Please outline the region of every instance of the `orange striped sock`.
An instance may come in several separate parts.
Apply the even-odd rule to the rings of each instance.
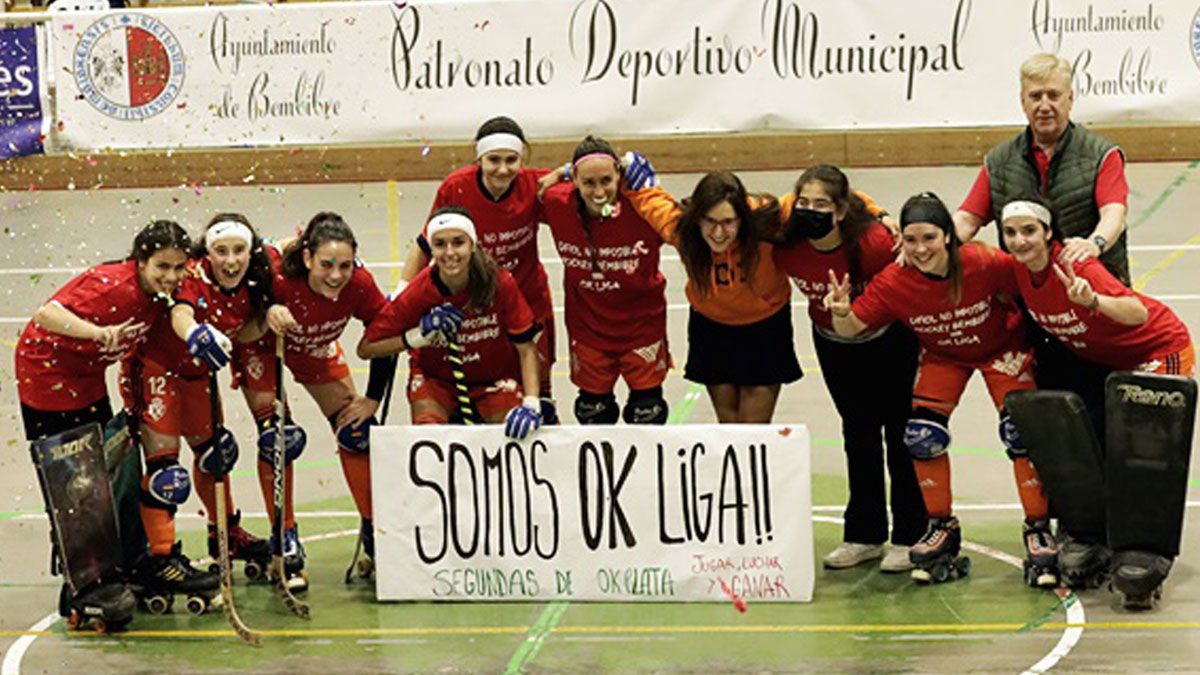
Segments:
[[[928,515],[932,517],[949,517],[952,512],[952,500],[950,463],[948,454],[944,454],[930,460],[914,460],[914,467]]]

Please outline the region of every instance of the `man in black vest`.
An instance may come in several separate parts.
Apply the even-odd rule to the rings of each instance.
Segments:
[[[971,241],[981,226],[991,221],[999,223],[1002,206],[1022,193],[1035,192],[1043,194],[1053,203],[1066,240],[1063,259],[1070,262],[1099,257],[1108,269],[1127,286],[1130,282],[1125,238],[1128,188],[1124,173],[1124,153],[1111,142],[1069,120],[1073,100],[1071,64],[1053,54],[1036,54],[1023,62],[1020,73],[1022,106],[1029,125],[1013,138],[993,148],[986,157],[973,187],[953,218],[961,241]]]

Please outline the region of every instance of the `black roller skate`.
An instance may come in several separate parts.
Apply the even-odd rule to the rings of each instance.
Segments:
[[[1070,588],[1079,590],[1101,588],[1108,580],[1112,555],[1107,546],[1071,536],[1060,528],[1059,535],[1059,567],[1063,582]]]
[[[938,583],[967,576],[971,568],[970,557],[958,556],[961,549],[961,532],[958,519],[952,515],[944,518],[931,518],[928,523],[927,531],[919,541],[911,547],[909,554],[910,560],[915,566],[911,573],[911,578],[921,584]]]
[[[136,602],[135,596],[124,583],[97,583],[77,594],[73,594],[69,584],[63,584],[60,594],[59,605],[59,614],[66,619],[67,625],[71,630],[82,630],[89,629],[104,633],[124,632],[132,618]]]
[[[305,552],[298,535],[298,529],[294,526],[284,531],[283,549],[284,567],[287,587],[294,593],[305,592],[308,588],[308,575],[305,569]],[[273,534],[270,546],[271,550],[275,550],[274,536]]]
[[[176,542],[169,555],[161,556],[148,554],[140,561],[132,587],[143,607],[152,614],[165,614],[171,611],[175,594],[187,595],[186,606],[188,611],[197,616],[203,614],[210,608],[219,606],[219,576],[211,572],[196,569],[181,551],[181,542]]]
[[[1169,573],[1174,559],[1143,551],[1122,551],[1113,555],[1110,588],[1123,596],[1123,605],[1126,610],[1135,611],[1146,611],[1154,608],[1162,596],[1162,586]]]
[[[1023,540],[1026,551],[1026,557],[1023,564],[1024,578],[1027,585],[1034,588],[1053,588],[1058,586],[1059,579],[1058,562],[1059,552],[1058,545],[1046,519],[1032,522],[1025,522],[1023,529]]]
[[[248,579],[254,581],[265,579],[271,556],[271,549],[267,540],[257,537],[240,526],[241,512],[237,511],[228,517],[229,554],[231,561],[244,560],[243,570]],[[219,545],[215,524],[208,524],[208,553],[214,560],[219,558]],[[215,562],[209,566],[209,571],[215,574],[219,572],[219,565]]]

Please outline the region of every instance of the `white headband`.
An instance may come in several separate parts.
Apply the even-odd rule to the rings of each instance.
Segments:
[[[523,153],[524,143],[521,138],[514,134],[500,132],[502,133],[493,133],[480,138],[476,143],[476,157],[478,158],[489,152],[499,149],[507,149],[519,153]]]
[[[237,221],[227,220],[222,220],[208,228],[205,234],[205,243],[206,247],[210,246],[219,239],[230,237],[236,238],[242,240],[248,247],[252,245],[253,237],[251,229],[243,223]]]
[[[1034,202],[1017,200],[1007,203],[1003,208],[1001,222],[1005,221],[1012,217],[1027,216],[1035,218],[1047,226],[1050,226],[1052,217],[1050,211],[1045,207],[1040,204]]]
[[[436,216],[427,223],[426,230],[426,240],[431,242],[436,233],[444,230],[455,229],[461,230],[466,233],[473,243],[477,242],[477,237],[475,228],[473,222],[467,217],[457,213],[444,213]]]

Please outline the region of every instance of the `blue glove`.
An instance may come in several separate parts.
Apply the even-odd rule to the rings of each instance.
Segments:
[[[421,334],[429,340],[434,333],[440,333],[443,338],[447,340],[452,339],[456,334],[464,319],[463,312],[450,303],[445,303],[430,310],[420,319]]]
[[[540,412],[541,402],[537,397],[525,397],[521,405],[513,408],[507,415],[505,423],[505,436],[517,440],[523,440],[540,427],[542,422],[542,416]]]
[[[219,370],[229,362],[232,349],[232,344],[228,337],[210,325],[206,324],[196,324],[188,333],[186,340],[188,352],[205,363],[212,370]]]
[[[659,186],[659,181],[651,164],[645,156],[637,152],[627,152],[622,159],[621,164],[624,170],[624,180],[628,189],[638,191],[645,188]]]

